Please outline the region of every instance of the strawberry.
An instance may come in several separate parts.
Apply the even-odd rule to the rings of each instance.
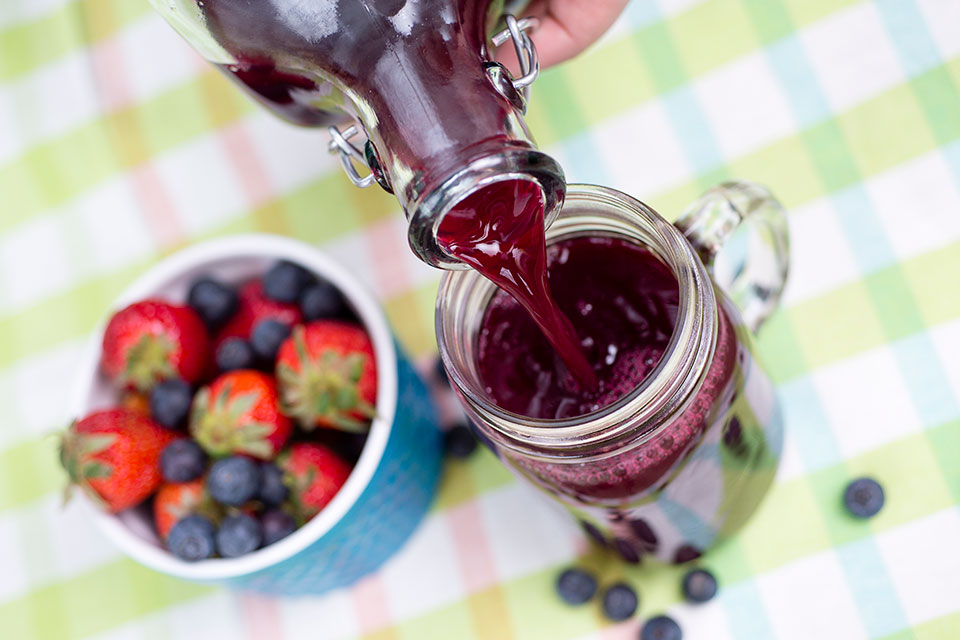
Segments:
[[[97,411],[74,423],[62,436],[60,446],[60,459],[73,485],[79,486],[96,503],[115,513],[137,505],[154,493],[161,482],[159,459],[164,448],[179,436],[156,424],[146,415],[127,409],[120,408]]]
[[[150,299],[132,304],[113,315],[105,329],[102,347],[101,368],[108,378],[125,388],[134,388],[142,392],[149,391],[157,381],[178,376],[191,383],[197,382],[206,371],[210,360],[210,339],[203,321],[191,307],[170,304],[160,300]]]
[[[261,279],[254,279],[246,283],[239,289],[238,294],[239,301],[237,311],[227,323],[217,334],[214,347],[218,347],[225,339],[232,337],[239,337],[249,341],[254,326],[264,319],[271,318],[278,320],[290,327],[302,321],[302,316],[298,305],[290,303],[281,303],[266,297],[263,291],[263,285]]]
[[[278,458],[278,464],[284,472],[284,480],[290,489],[290,500],[298,522],[302,524],[312,518],[329,503],[346,481],[352,470],[350,466],[325,445],[309,442],[303,442],[294,444]]]
[[[175,484],[165,484],[161,485],[155,496],[153,504],[154,521],[158,534],[162,540],[166,539],[173,526],[183,518],[196,513],[210,510],[213,506],[204,489],[204,478],[199,478],[190,482]]]
[[[131,410],[146,415],[150,415],[149,396],[143,393],[133,390],[128,390],[122,393],[119,403],[119,407]]]
[[[292,434],[291,420],[279,411],[276,384],[270,375],[251,370],[237,370],[225,373],[216,378],[210,385],[197,392],[192,405],[189,426],[190,433],[211,456],[220,457],[236,454],[243,454],[265,460],[273,460]]]
[[[369,421],[375,414],[374,408],[377,391],[377,372],[372,343],[364,330],[356,325],[334,320],[322,320],[295,327],[290,337],[282,344],[278,353],[276,372],[281,398],[281,407],[284,412],[297,420],[304,429],[311,430],[318,426],[354,432],[366,432],[369,427]]]

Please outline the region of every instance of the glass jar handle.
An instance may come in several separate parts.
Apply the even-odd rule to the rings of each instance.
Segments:
[[[755,332],[777,307],[787,279],[789,263],[789,236],[786,214],[782,206],[764,186],[744,181],[733,181],[723,183],[711,189],[684,211],[675,224],[695,248],[716,282],[740,308],[745,324]]]

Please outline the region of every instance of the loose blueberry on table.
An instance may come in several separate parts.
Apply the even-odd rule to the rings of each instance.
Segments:
[[[718,590],[717,580],[712,573],[704,569],[693,569],[686,574],[683,579],[682,586],[683,593],[687,601],[694,603],[703,603],[712,599],[716,594]]]
[[[663,615],[658,615],[646,621],[642,628],[640,636],[641,640],[682,640],[682,631],[679,625],[670,617]]]
[[[444,438],[445,450],[450,457],[461,459],[467,458],[473,454],[477,448],[478,441],[469,425],[465,423],[461,423],[454,426],[447,431]]]
[[[606,617],[613,621],[623,621],[633,616],[637,609],[638,605],[638,597],[636,591],[626,583],[618,583],[607,588],[603,595],[603,610]]]
[[[871,478],[863,477],[849,483],[844,494],[844,502],[848,511],[853,515],[859,518],[869,518],[877,514],[883,508],[885,497],[883,489],[877,481]]]
[[[571,568],[563,571],[559,576],[556,583],[557,594],[568,604],[573,605],[584,604],[594,596],[597,590],[597,581],[593,575],[584,570],[576,568]]]

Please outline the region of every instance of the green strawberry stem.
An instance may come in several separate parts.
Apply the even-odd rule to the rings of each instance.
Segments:
[[[330,349],[324,350],[316,357],[309,357],[303,326],[294,328],[293,339],[300,367],[299,372],[284,362],[278,365],[277,374],[281,390],[280,409],[287,415],[297,420],[305,430],[312,430],[319,424],[326,424],[347,432],[364,433],[369,430],[369,420],[376,416],[375,406],[359,397],[358,384],[363,372],[367,356],[363,354],[342,354]]]
[[[64,505],[70,500],[72,486],[78,486],[96,506],[105,507],[106,503],[90,484],[89,480],[109,478],[113,472],[113,467],[92,457],[108,449],[116,442],[117,434],[78,434],[74,429],[76,422],[61,435],[59,456],[61,464],[67,473],[70,481],[64,489]]]
[[[160,335],[145,334],[127,351],[125,371],[121,374],[119,382],[125,386],[132,386],[141,391],[149,391],[156,382],[177,375],[171,362],[171,357],[174,350],[174,345],[167,337]]]
[[[246,416],[259,400],[258,394],[254,392],[232,397],[232,385],[225,385],[210,407],[210,391],[208,387],[201,389],[194,398],[190,421],[190,433],[196,440],[211,456],[222,457],[237,453],[245,453],[259,458],[268,459],[274,454],[273,447],[268,438],[274,430],[274,425],[247,420]]]

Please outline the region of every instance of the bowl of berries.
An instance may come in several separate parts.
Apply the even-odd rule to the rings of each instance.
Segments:
[[[204,242],[168,257],[132,284],[118,300],[89,344],[71,409],[77,418],[61,437],[61,462],[104,533],[133,559],[164,573],[195,581],[216,582],[267,593],[299,594],[318,593],[350,584],[378,567],[405,542],[429,506],[441,467],[440,435],[429,393],[397,345],[381,308],[345,269],[308,245],[276,235],[244,235]]]

